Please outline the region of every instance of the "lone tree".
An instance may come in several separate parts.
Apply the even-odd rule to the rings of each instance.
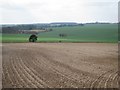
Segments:
[[[36,42],[37,40],[37,36],[33,34],[29,37],[29,42]]]

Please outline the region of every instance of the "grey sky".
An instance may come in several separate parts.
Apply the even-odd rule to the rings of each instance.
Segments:
[[[6,24],[19,23],[41,23],[58,22],[77,22],[81,23],[88,22],[97,22],[95,21],[104,22],[117,22],[118,20],[118,1],[120,0],[0,0],[0,13],[1,11],[0,18],[0,23]]]

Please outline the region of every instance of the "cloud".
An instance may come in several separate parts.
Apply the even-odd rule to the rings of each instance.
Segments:
[[[103,21],[116,22],[117,20],[117,4],[119,0],[99,0],[62,0],[25,0],[1,0],[0,7],[0,9],[2,13],[2,22],[0,23],[25,23],[42,22],[46,22],[69,21],[82,22],[99,21]]]
[[[34,21],[34,19],[30,12],[28,11],[30,10],[25,9],[27,8],[22,5],[18,4],[17,4],[10,2],[2,2],[4,3],[0,3],[0,11],[1,11],[0,15],[1,13],[0,18],[1,19],[0,23],[23,23],[30,22]]]
[[[117,2],[89,2],[85,3],[86,6],[90,6],[101,7],[106,7],[110,6],[111,7],[116,6]]]

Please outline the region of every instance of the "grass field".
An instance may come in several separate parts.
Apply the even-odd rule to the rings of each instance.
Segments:
[[[43,32],[38,34],[38,41],[36,42],[60,42],[58,41],[67,42],[99,42],[114,43],[118,41],[118,28],[117,24],[87,24],[84,26],[77,26],[69,27],[71,26],[67,27],[56,27],[52,28],[53,30],[49,32]],[[2,42],[28,42],[28,41],[30,34],[3,34],[2,37]],[[61,33],[63,33],[67,35],[66,37],[59,37],[60,32]]]

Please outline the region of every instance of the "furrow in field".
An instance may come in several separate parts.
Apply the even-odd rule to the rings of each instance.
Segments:
[[[29,80],[30,84],[32,84],[33,88],[37,88],[42,85],[39,85],[39,84],[36,80],[30,72],[29,74],[29,69],[27,68],[26,67],[22,62],[20,58],[18,58],[19,62],[20,65],[19,65],[21,69],[25,75],[28,80]]]
[[[105,83],[104,87],[107,88],[114,88],[112,84],[113,84],[114,79],[112,78],[115,76],[116,72],[111,73],[108,77],[108,78]]]
[[[118,73],[117,71],[113,78],[112,88],[113,87],[119,87],[118,81],[119,82],[118,76],[119,78]]]
[[[63,83],[66,88],[67,86],[66,87],[64,83],[65,83],[65,81],[64,82],[62,82],[63,80],[62,79],[64,79],[64,77],[61,77],[59,74],[56,74],[55,72],[53,72],[54,71],[49,68],[49,66],[47,66],[41,62],[41,63],[35,63],[35,60],[32,62],[32,65],[35,65],[35,69],[37,71],[36,74],[40,77],[42,76],[43,81],[45,81],[47,83],[51,84],[52,87],[63,86]],[[48,75],[49,74],[51,77],[46,77],[46,75]],[[60,85],[60,81],[62,85]],[[55,83],[55,85],[53,83]],[[54,78],[54,79],[51,79]],[[71,87],[72,87],[72,84]],[[30,65],[30,63],[29,64]],[[45,69],[43,70],[43,69]],[[53,80],[55,80],[53,81]],[[56,85],[56,84],[58,84]],[[40,60],[41,61],[41,60]],[[43,65],[44,65],[44,66]],[[47,68],[46,67],[47,67]],[[46,69],[45,68],[46,68]],[[57,76],[57,77],[56,77]],[[56,77],[56,78],[55,77]],[[60,78],[61,78],[61,79]],[[60,80],[59,79],[60,79]],[[61,81],[62,80],[62,81]],[[47,81],[47,82],[46,81]],[[56,83],[55,83],[56,82]]]
[[[40,64],[38,69],[37,67],[36,69],[36,65],[33,63],[35,60],[35,58],[30,57],[32,56],[27,57],[28,53],[26,56],[26,53],[23,59],[23,57],[19,58],[23,61],[22,62],[26,67],[27,68],[28,68],[30,72],[31,72],[34,77],[35,79],[36,77],[36,81],[38,81],[42,86],[43,84],[43,87],[49,88],[47,87],[51,88],[50,87],[45,81],[47,81],[42,78],[44,77],[41,77],[41,73],[42,72],[44,72],[44,69],[43,71],[41,66]],[[41,72],[37,72],[36,70],[39,69]],[[40,69],[40,67],[41,67],[41,68]]]
[[[98,83],[97,88],[106,88],[106,87],[108,83],[107,83],[113,72],[112,70],[111,72],[109,72],[103,75],[101,79],[100,79]]]
[[[41,55],[43,55],[43,56],[49,64],[48,66],[53,66],[51,67],[56,66],[54,68],[57,70],[58,67],[58,71],[61,71],[59,70],[62,66],[63,69],[64,67],[65,71],[66,69],[68,73],[68,69],[71,73],[72,71],[71,75],[67,75],[66,77],[70,77],[72,79],[77,82],[79,82],[79,85],[77,86],[81,85],[81,87],[84,87],[86,85],[87,86],[85,82],[89,81],[85,79],[88,78],[84,76],[85,78],[83,81],[81,76],[80,76],[82,73],[86,73],[87,72],[82,72],[79,70],[77,70],[77,75],[78,73],[80,77],[80,80],[75,78],[76,77],[73,78],[71,77],[73,72],[73,74],[76,73],[76,71],[75,73],[76,69],[73,68],[60,62],[56,61],[54,61],[51,57],[51,60],[49,56],[49,58],[45,57],[45,54],[44,56],[42,52],[42,54],[40,52],[40,56]],[[61,73],[65,75],[65,73],[61,72]],[[70,67],[70,68],[69,69],[69,67]],[[72,69],[72,70],[71,71],[71,69]],[[81,83],[82,84],[80,84],[80,83]]]
[[[15,65],[16,70],[18,70],[20,76],[22,81],[24,84],[24,86],[22,87],[28,88],[32,87],[35,88],[36,86],[36,84],[35,86],[29,78],[29,76],[24,69],[23,65],[22,67],[19,60],[18,59],[17,57],[16,60],[17,58],[16,62],[14,63]]]
[[[114,87],[119,88],[119,85],[117,84],[119,80],[117,79],[118,75],[118,70],[114,75],[112,79],[113,81],[111,85],[111,87]]]
[[[35,65],[36,69],[39,68],[42,66],[43,69],[45,69],[46,68],[47,70],[52,71],[52,73],[56,73],[56,71],[53,68],[50,68],[51,65],[51,63],[45,62],[43,63],[43,61],[45,61],[45,60],[42,61],[43,57],[41,57],[39,61],[40,61],[40,63],[36,62],[36,59],[34,58],[33,57],[35,57],[36,54],[32,54],[33,55],[33,57],[30,57],[31,59],[34,59],[32,60],[32,65]],[[60,73],[59,74],[57,73],[59,76],[65,78],[65,77],[63,77],[62,73],[61,76],[59,75]],[[27,64],[30,65],[31,63],[29,63],[30,62],[30,59],[29,59],[29,62]],[[70,78],[69,80],[71,80],[71,82],[73,82]],[[36,67],[37,65],[38,67]],[[76,83],[75,81],[74,83]],[[47,64],[49,64],[47,65]],[[43,71],[43,72],[45,72]],[[27,58],[28,58],[28,57]],[[36,63],[35,62],[36,62]],[[29,64],[28,64],[29,63]],[[46,68],[47,67],[47,68]],[[40,72],[40,71],[39,72]],[[38,74],[39,75],[39,74]],[[68,78],[67,78],[68,79]],[[46,80],[45,80],[46,81]],[[67,80],[68,81],[68,80]],[[71,85],[72,86],[72,85]],[[75,86],[74,87],[75,87]]]
[[[113,70],[111,70],[103,74],[98,78],[91,84],[91,88],[94,88],[92,87],[97,88],[118,88],[114,86],[116,85],[113,86],[114,81],[113,83],[114,79],[112,78],[115,76],[116,72]]]
[[[35,73],[35,72],[33,72],[33,69],[32,70],[30,69],[31,66],[28,66],[23,61],[21,58],[19,58],[21,62],[21,64],[24,66],[28,73],[29,73],[29,75],[31,75],[32,78],[35,78],[33,79],[33,82],[35,82],[36,86],[40,88],[42,88],[42,87],[47,87],[48,85],[45,84]],[[34,71],[35,71],[35,70]]]
[[[90,88],[91,84],[97,77],[93,77],[95,78],[89,76],[88,77],[85,81],[85,85],[84,88]]]
[[[100,85],[105,81],[107,76],[105,76],[110,74],[111,71],[112,73],[112,70],[111,70],[109,71],[108,71],[104,73],[103,73],[96,79],[94,79],[96,80],[92,82],[90,87],[93,88],[98,88],[96,87],[100,88]]]
[[[40,63],[39,60],[37,60],[34,62],[33,62],[38,68],[39,66],[39,65],[41,62],[42,61],[42,64],[44,64],[44,66],[48,68],[48,69],[54,73],[55,73],[59,75],[65,79],[68,81],[66,81],[65,82],[66,85],[69,80],[70,83],[71,81],[71,87],[77,88],[78,86],[79,88],[79,85],[82,87],[80,84],[80,83],[77,79],[70,77],[67,75],[66,75],[63,73],[57,70],[56,68],[52,67],[52,63],[49,63],[44,59],[45,60],[40,60]],[[51,65],[46,65],[49,64]]]
[[[15,60],[12,59],[11,61],[11,65],[13,70],[13,72],[15,75],[14,79],[16,80],[17,84],[17,88],[24,88],[26,84],[25,82],[18,71],[18,67],[16,66],[15,65],[14,61],[15,63],[17,59],[14,58]]]
[[[12,58],[10,57],[9,61],[10,65],[8,65],[8,72],[12,81],[12,85],[11,83],[12,86],[10,87],[16,88],[18,84],[17,83],[15,77],[16,79],[16,76],[14,72],[13,71],[12,65],[11,62]]]
[[[6,73],[5,66],[3,66],[3,70],[2,77],[2,86],[5,87],[10,87],[10,83]],[[9,84],[6,84],[7,83]]]
[[[56,44],[50,43],[51,44],[47,43],[46,44],[42,43],[34,43],[14,44],[10,43],[12,44],[5,44],[3,52],[3,74],[2,83],[4,88],[33,88],[115,88],[119,86],[118,82],[119,78],[117,74],[117,68],[115,67],[117,63],[117,61],[115,57],[117,56],[115,45],[111,44],[77,44],[79,43],[75,44],[70,43],[66,44],[62,43],[61,44],[55,43]]]
[[[12,88],[12,87],[14,84],[11,78],[11,76],[8,69],[8,64],[6,63],[7,64],[3,66],[3,70],[5,77],[6,81],[5,79],[6,82],[4,83],[9,83],[5,86],[3,84],[3,89],[4,87],[11,88]]]
[[[6,84],[5,83],[6,81],[4,71],[2,74],[2,86]],[[3,71],[3,70],[2,69],[2,71]]]

